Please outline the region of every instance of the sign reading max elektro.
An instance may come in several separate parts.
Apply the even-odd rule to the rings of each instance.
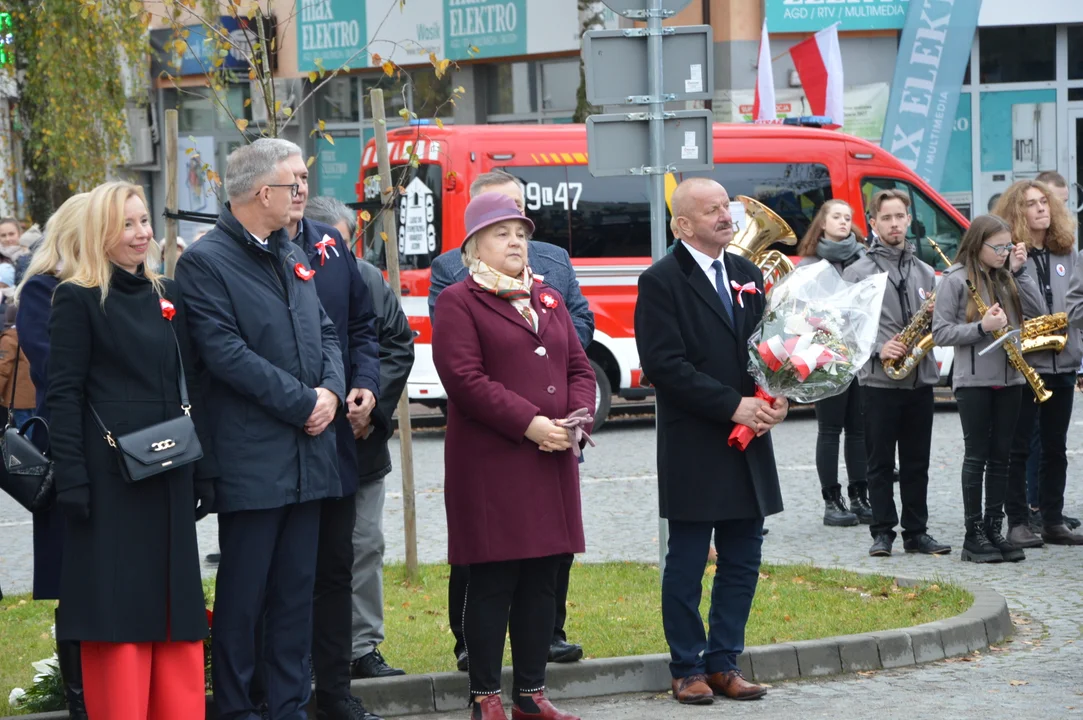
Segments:
[[[316,60],[319,59],[325,69],[334,70],[346,63],[358,68],[367,65],[368,58],[366,53],[362,52],[368,42],[365,3],[360,0],[298,0],[297,28],[298,40],[298,69],[302,71],[317,70]]]
[[[817,32],[838,22],[842,31],[863,30],[898,29],[903,27],[910,0],[766,0],[766,19],[770,33],[795,32]]]
[[[527,23],[526,0],[444,0],[444,8],[446,35],[445,50],[449,59],[459,60],[471,57],[470,48],[476,47],[480,56],[490,57],[522,55],[527,53]]]

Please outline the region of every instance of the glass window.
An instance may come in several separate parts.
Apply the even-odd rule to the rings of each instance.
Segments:
[[[579,60],[551,62],[541,63],[542,87],[542,110],[569,110],[575,108],[577,100],[576,96],[579,85]]]
[[[943,252],[949,258],[954,258],[964,232],[963,228],[946,212],[921,191],[909,183],[898,179],[882,178],[865,178],[862,183],[862,194],[865,202],[867,218],[871,214],[870,203],[875,192],[887,189],[897,189],[906,192],[911,200],[911,214],[913,219],[908,234],[908,239],[917,243],[918,257],[939,271],[945,269],[945,265],[926,238],[932,237]]]
[[[365,110],[367,116],[372,118],[370,91],[379,87],[384,93],[384,109],[387,119],[398,119],[399,111],[406,106],[407,77],[404,73],[398,72],[390,77],[382,73],[361,78],[361,90],[364,96]]]
[[[408,165],[396,165],[392,167],[392,186],[404,187],[406,191],[399,201],[396,211],[398,217],[397,229],[400,265],[402,269],[427,269],[435,257],[441,253],[440,240],[442,236],[442,167],[438,164],[426,164],[413,168]],[[381,211],[378,170],[374,167],[365,171],[365,186],[363,206],[374,218],[364,226],[364,258],[380,268],[387,269],[384,242],[380,235],[384,220],[378,216]]]
[[[250,105],[246,106],[245,101],[251,98],[251,86],[247,83],[230,86],[221,100],[228,109],[228,114],[222,105],[216,103],[218,123],[218,128],[234,128],[233,118],[252,120],[252,110]]]
[[[1056,80],[1056,25],[1041,25],[1037,26],[1016,26],[981,28],[979,32],[981,83],[1000,83],[1050,81]]]
[[[187,88],[175,92],[178,111],[178,130],[182,133],[192,133],[209,131],[214,129],[216,111],[211,99],[206,95],[207,90],[198,88]]]
[[[453,115],[454,107],[449,101],[452,94],[452,78],[450,73],[445,73],[442,78],[437,78],[434,69],[426,69],[412,70],[413,94],[413,110],[419,118],[429,118],[437,116],[447,118]]]
[[[356,122],[360,121],[359,90],[358,78],[338,76],[330,80],[317,91],[315,101],[317,118],[329,123],[350,122]]]
[[[1068,78],[1075,80],[1083,79],[1083,25],[1068,25],[1067,30],[1068,72]]]
[[[521,63],[502,63],[489,66],[487,74],[487,101],[488,113],[494,115],[526,114],[537,112],[537,72],[535,63],[519,62]]]

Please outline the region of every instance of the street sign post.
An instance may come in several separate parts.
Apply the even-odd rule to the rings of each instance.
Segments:
[[[616,104],[642,107],[645,111],[593,115],[588,118],[588,167],[594,176],[643,175],[648,179],[651,214],[651,252],[653,262],[664,258],[667,246],[665,187],[666,173],[713,168],[713,114],[709,111],[665,112],[665,103],[711,98],[713,94],[713,44],[710,26],[663,27],[663,21],[687,6],[691,0],[603,0],[604,4],[623,17],[646,22],[646,28],[589,31],[583,35],[587,99],[594,105]],[[669,535],[667,521],[659,519],[660,568],[663,572]],[[635,72],[645,64],[646,76]]]

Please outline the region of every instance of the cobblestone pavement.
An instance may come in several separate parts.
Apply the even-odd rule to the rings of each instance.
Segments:
[[[929,496],[931,534],[955,547],[952,555],[936,558],[901,554],[885,559],[868,558],[868,527],[826,528],[821,523],[822,507],[813,459],[816,425],[810,413],[795,413],[773,433],[787,511],[769,519],[764,559],[774,562],[803,562],[910,577],[985,584],[1006,596],[1018,626],[1015,638],[999,649],[962,661],[946,661],[909,669],[818,681],[780,683],[759,703],[719,702],[708,708],[681,707],[665,696],[629,696],[563,703],[561,708],[581,714],[584,719],[677,718],[720,715],[794,720],[807,717],[974,718],[981,712],[1021,719],[1083,717],[1083,548],[1030,549],[1024,563],[980,566],[959,562],[962,522],[959,480],[963,443],[957,415],[949,406],[936,414]],[[588,562],[612,559],[658,562],[658,532],[653,421],[636,419],[613,422],[595,436],[599,446],[588,450],[582,489],[588,552],[579,559]],[[414,435],[420,561],[441,563],[446,557],[446,531],[442,493],[442,431],[429,431]],[[0,585],[8,592],[27,590],[31,579],[31,529],[24,513],[4,496],[0,500]],[[1066,511],[1079,517],[1083,506],[1083,410],[1077,405],[1069,438],[1069,482]],[[388,477],[385,515],[388,559],[403,558],[401,480],[397,471]],[[199,525],[201,552],[216,552],[216,526],[210,518]],[[466,711],[426,719],[467,717]]]

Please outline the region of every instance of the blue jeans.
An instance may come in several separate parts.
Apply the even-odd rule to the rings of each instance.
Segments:
[[[13,421],[16,427],[20,427],[34,415],[34,409],[16,409],[13,413],[14,418]]]

